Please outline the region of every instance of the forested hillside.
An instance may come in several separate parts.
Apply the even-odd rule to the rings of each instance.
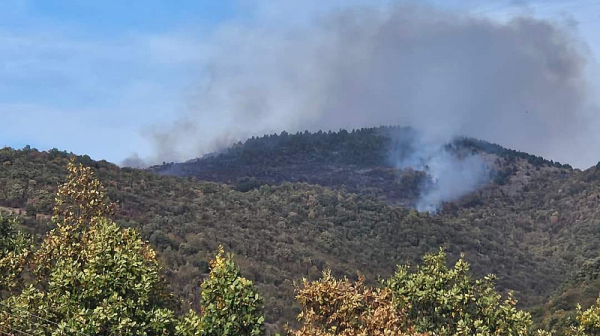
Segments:
[[[428,176],[425,171],[413,169],[397,169],[401,162],[414,156],[425,144],[419,133],[408,127],[380,127],[376,128],[365,128],[351,131],[304,133],[289,134],[285,132],[249,139],[217,153],[183,163],[168,163],[158,166],[150,167],[152,171],[167,175],[184,176],[194,176],[201,180],[228,183],[238,190],[246,191],[264,184],[278,184],[286,182],[305,182],[338,189],[343,188],[354,193],[379,197],[395,205],[413,206],[423,184],[427,183]],[[493,163],[489,178],[497,184],[504,184],[509,176],[516,174],[515,161],[526,161],[531,168],[552,167],[572,170],[569,165],[546,160],[540,157],[504,148],[498,145],[470,138],[459,138],[447,144],[445,149],[456,154],[480,154]]]
[[[196,177],[167,176],[149,171],[118,167],[104,161],[94,161],[86,156],[77,156],[77,161],[93,168],[107,188],[108,196],[120,204],[115,222],[120,226],[136,228],[158,253],[171,290],[187,302],[179,309],[198,308],[200,300],[198,282],[207,276],[210,260],[220,244],[236,254],[236,261],[245,276],[254,281],[265,300],[267,326],[279,329],[283,323],[294,321],[301,308],[294,300],[292,281],[319,279],[323,269],[331,269],[334,276],[348,276],[356,281],[358,270],[364,275],[367,283],[373,285],[379,276],[386,278],[392,275],[398,264],[418,262],[423,255],[445,247],[451,261],[456,261],[462,252],[476,275],[497,274],[499,291],[512,290],[523,308],[533,309],[535,321],[547,325],[565,315],[554,310],[574,311],[576,302],[589,306],[599,294],[592,284],[595,275],[586,275],[600,251],[600,173],[594,168],[583,172],[552,162],[471,139],[464,139],[451,145],[460,150],[480,151],[493,158],[497,169],[489,184],[455,202],[445,204],[439,214],[428,214],[390,204],[390,194],[383,186],[403,175],[389,164],[380,144],[390,138],[380,136],[381,128],[351,132],[268,136],[274,144],[269,152],[257,138],[236,146],[228,152],[185,164],[161,166],[153,170],[176,169],[177,176],[195,172]],[[57,150],[42,152],[32,149],[15,150],[7,148],[0,150],[0,205],[4,210],[21,213],[27,230],[39,238],[53,226],[50,219],[56,188],[66,178],[66,167],[71,155]],[[410,200],[418,194],[419,172],[407,172],[410,184],[400,177],[397,199]],[[390,173],[378,184],[367,178],[358,180],[351,174],[359,169]],[[341,180],[329,183],[315,180],[325,166]],[[558,304],[546,301],[551,298],[569,297]],[[261,175],[262,170],[275,171],[283,175]],[[253,178],[257,185],[241,186]],[[298,149],[289,151],[290,143],[297,143]],[[305,145],[312,142],[332,145]]]

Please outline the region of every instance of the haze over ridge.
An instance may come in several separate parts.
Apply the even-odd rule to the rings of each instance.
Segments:
[[[333,10],[309,20],[310,24],[280,27],[233,21],[221,28],[211,42],[213,52],[207,67],[208,76],[190,96],[186,115],[171,125],[156,127],[150,133],[156,156],[155,161],[178,161],[202,155],[253,135],[283,131],[346,129],[387,125],[409,125],[423,132],[428,143],[442,144],[457,136],[472,136],[585,168],[595,163],[600,157],[599,149],[589,145],[599,141],[595,131],[599,109],[593,98],[586,71],[590,69],[591,55],[574,27],[562,23],[522,16],[502,22],[483,17],[414,4],[397,3],[386,7],[351,7]]]
[[[58,148],[117,163],[136,151],[140,157],[130,163],[147,164],[194,158],[252,135],[277,132],[393,125],[413,126],[425,130],[431,141],[440,142],[455,134],[472,136],[583,168],[597,163],[600,143],[593,130],[598,128],[599,72],[594,55],[600,54],[600,20],[597,13],[599,3],[583,0],[485,0],[430,0],[419,4],[406,0],[254,1],[242,0],[171,3],[155,0],[126,4],[116,0],[73,2],[57,7],[52,1],[5,0],[0,15],[0,114],[6,127],[0,138],[0,146],[19,148],[28,145],[44,150]]]

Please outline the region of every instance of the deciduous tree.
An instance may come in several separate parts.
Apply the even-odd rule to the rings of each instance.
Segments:
[[[409,266],[400,266],[392,277],[384,283],[393,293],[394,301],[400,309],[406,310],[408,318],[418,331],[435,335],[469,336],[476,335],[480,336],[495,335],[527,335],[531,323],[531,319],[529,314],[516,308],[516,301],[510,294],[503,301],[501,296],[495,289],[495,276],[489,275],[481,279],[472,279],[469,270],[469,264],[462,259],[458,260],[452,268],[448,268],[445,251],[441,250],[436,254],[429,254],[423,257],[423,264],[412,271]]]

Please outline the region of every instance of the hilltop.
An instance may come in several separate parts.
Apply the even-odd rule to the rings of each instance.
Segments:
[[[121,226],[137,228],[158,252],[172,289],[192,307],[198,304],[198,287],[191,285],[206,276],[210,259],[220,242],[236,254],[238,263],[246,276],[255,281],[260,292],[265,296],[267,321],[273,327],[294,319],[298,309],[293,302],[292,281],[303,278],[316,279],[322,269],[331,268],[333,273],[356,279],[356,271],[362,272],[370,283],[376,282],[378,276],[389,276],[398,264],[417,261],[424,254],[445,245],[451,260],[463,253],[477,275],[498,274],[500,291],[513,290],[522,307],[533,309],[540,324],[558,309],[573,311],[575,302],[586,304],[597,295],[593,280],[580,281],[599,253],[600,173],[594,168],[584,171],[473,139],[461,139],[450,145],[453,151],[476,151],[493,160],[495,171],[488,184],[456,201],[446,203],[438,214],[421,213],[397,203],[412,204],[420,189],[418,179],[396,194],[384,187],[390,183],[407,183],[397,176],[427,177],[423,172],[398,172],[385,154],[386,138],[381,132],[384,128],[332,133],[282,135],[251,139],[217,155],[181,164],[169,164],[145,170],[118,167],[105,161],[94,161],[86,156],[77,156],[78,161],[95,169],[108,191],[109,197],[121,205],[115,221]],[[0,206],[23,213],[25,228],[39,236],[53,226],[48,219],[57,185],[66,177],[66,165],[72,154],[55,150],[43,152],[32,149],[14,150],[6,147],[0,151]],[[558,306],[547,299],[559,297],[567,291],[570,299]],[[388,172],[390,176],[377,180],[372,172]],[[267,142],[273,143],[271,150],[263,144]],[[339,166],[354,174],[340,172]]]
[[[295,134],[282,133],[250,138],[220,152],[182,163],[166,163],[149,169],[162,175],[192,176],[201,180],[226,183],[241,191],[247,191],[265,184],[275,185],[287,182],[304,182],[337,189],[343,188],[349,192],[381,198],[390,204],[412,207],[430,178],[426,169],[401,167],[406,160],[422,160],[437,153],[419,153],[422,147],[431,145],[422,143],[421,135],[410,127],[390,127],[366,128],[351,131],[341,130],[337,132],[299,132]],[[456,155],[481,155],[491,165],[488,178],[492,184],[503,185],[521,169],[559,168],[572,171],[571,165],[546,160],[541,157],[505,148],[499,145],[471,138],[457,138],[440,149]],[[526,167],[517,167],[518,162],[526,162]]]

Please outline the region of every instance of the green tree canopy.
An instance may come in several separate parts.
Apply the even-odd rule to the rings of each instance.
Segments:
[[[202,331],[201,335],[212,336],[232,336],[237,335],[241,336],[250,335],[254,336],[263,334],[264,319],[262,315],[263,301],[251,281],[243,277],[238,267],[234,263],[232,254],[225,255],[221,245],[216,258],[210,262],[210,277],[201,284],[201,302],[202,310],[201,321]]]
[[[595,304],[588,309],[583,311],[579,305],[577,308],[577,315],[575,323],[571,328],[568,333],[569,336],[595,336],[600,335],[600,298],[598,298]]]
[[[396,304],[407,312],[407,317],[419,332],[430,333],[434,335],[462,335],[466,336],[477,335],[526,335],[531,324],[530,314],[515,308],[516,302],[510,294],[504,301],[495,289],[494,276],[489,275],[481,279],[472,280],[469,270],[469,265],[462,258],[456,262],[453,268],[448,268],[445,251],[441,250],[436,254],[429,254],[423,257],[423,264],[411,272],[410,266],[400,266],[392,277],[384,283],[392,291]]]
[[[27,235],[18,230],[18,221],[17,217],[4,215],[0,213],[0,292],[13,289],[19,284],[16,280],[25,267],[27,259],[30,254],[31,240]]]
[[[161,335],[173,333],[175,329],[174,300],[167,294],[155,253],[133,229],[122,229],[106,217],[111,206],[107,204],[100,184],[90,169],[70,163],[69,168],[70,173],[67,181],[58,192],[56,210],[54,219],[59,228],[49,232],[33,259],[37,272],[34,282],[17,295],[8,298],[2,304],[6,309],[0,312],[0,331],[17,331],[37,335],[67,334],[106,335]]]

